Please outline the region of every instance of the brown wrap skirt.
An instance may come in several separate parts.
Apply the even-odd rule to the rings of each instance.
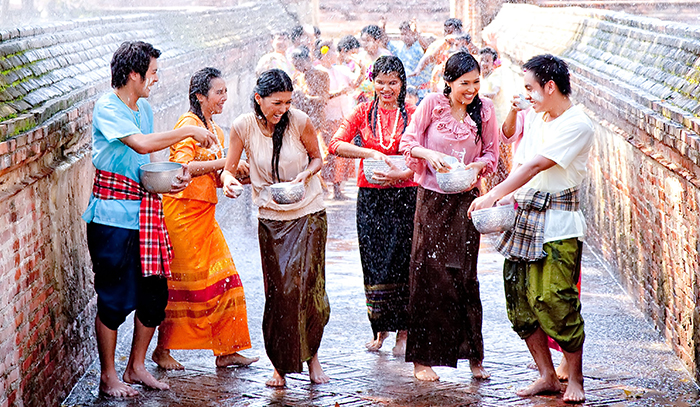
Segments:
[[[428,366],[445,366],[456,367],[459,359],[483,360],[482,311],[477,274],[477,258],[480,241],[480,236],[467,216],[467,211],[471,203],[478,195],[477,189],[457,194],[443,194],[419,187],[418,192],[410,270],[409,328],[407,341],[406,360]]]
[[[258,233],[265,287],[266,298],[263,319],[263,334],[267,354],[277,371],[281,374],[303,371],[303,362],[310,360],[318,351],[325,326],[328,322],[330,314],[330,307],[325,288],[325,249],[327,233],[327,219],[325,210],[293,220],[283,221],[259,219]]]

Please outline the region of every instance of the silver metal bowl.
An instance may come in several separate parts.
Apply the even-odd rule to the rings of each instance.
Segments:
[[[477,174],[476,169],[472,168],[466,169],[462,167],[453,166],[452,170],[445,173],[437,172],[436,175],[438,186],[445,192],[462,192],[467,190],[473,185],[477,178]]]
[[[165,161],[167,162],[161,162],[147,163],[140,166],[139,170],[141,183],[146,190],[152,193],[166,193],[171,192],[172,184],[176,176],[184,174],[184,166],[180,163]]]
[[[281,204],[291,204],[299,202],[304,198],[305,190],[305,185],[301,182],[296,183],[288,182],[282,182],[280,183],[272,184],[270,187],[274,202]]]
[[[234,199],[235,198],[239,197],[244,191],[244,188],[241,186],[237,185],[233,185],[229,187]]]
[[[512,229],[515,223],[517,211],[514,205],[503,205],[474,211],[471,214],[472,221],[475,227],[480,233],[484,234],[501,232]]]
[[[383,160],[378,160],[370,158],[364,158],[363,161],[363,171],[366,178],[368,182],[375,184],[381,184],[381,182],[376,180],[372,179],[375,171],[386,172],[390,169],[389,165]],[[404,156],[400,155],[392,155],[387,157],[400,169],[405,170],[408,168],[406,164]]]

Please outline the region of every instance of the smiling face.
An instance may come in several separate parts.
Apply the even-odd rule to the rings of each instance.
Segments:
[[[391,72],[389,73],[379,73],[374,80],[375,91],[380,102],[386,107],[396,107],[397,100],[402,87],[402,82],[397,72]]]
[[[221,78],[212,78],[210,84],[210,88],[207,96],[197,95],[203,113],[207,118],[211,118],[211,115],[222,113],[224,104],[227,100],[227,90],[225,81]]]
[[[446,83],[450,86],[451,90],[449,97],[453,105],[459,104],[466,105],[470,104],[478,93],[480,88],[480,75],[478,69],[474,69],[464,74],[452,82]]]
[[[533,109],[537,112],[541,112],[546,110],[545,96],[547,93],[545,88],[541,86],[533,73],[529,71],[525,71],[524,76],[524,82],[526,93],[526,99],[532,103]],[[545,87],[551,84],[547,83],[546,82]]]
[[[156,58],[151,58],[147,72],[143,78],[137,73],[132,71],[130,74],[131,78],[135,80],[139,85],[137,88],[137,92],[139,97],[145,98],[149,97],[152,87],[157,83],[159,78],[157,73],[158,69],[158,63]]]
[[[490,53],[485,53],[481,55],[481,57],[480,64],[482,72],[486,73],[491,72],[492,68],[493,70],[494,62],[493,55]]]
[[[280,122],[282,116],[291,108],[292,92],[276,92],[266,97],[262,97],[256,93],[254,97],[260,108],[268,124],[272,124],[275,125]]]

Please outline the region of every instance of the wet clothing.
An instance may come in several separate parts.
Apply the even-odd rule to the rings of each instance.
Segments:
[[[508,316],[516,333],[524,340],[540,328],[564,350],[568,352],[575,352],[581,349],[585,339],[584,322],[580,313],[581,307],[577,285],[580,277],[582,248],[582,242],[575,238],[550,242],[543,245],[547,256],[536,262],[517,262],[506,260],[504,266],[504,284]]]
[[[282,374],[302,371],[303,362],[310,360],[318,351],[325,326],[329,320],[330,308],[325,289],[325,249],[327,234],[327,223],[319,174],[312,175],[306,185],[305,197],[295,204],[278,204],[272,201],[269,185],[273,184],[271,160],[272,152],[272,139],[261,132],[254,113],[238,116],[233,125],[241,139],[248,158],[254,201],[259,207],[259,222],[258,233],[265,288],[265,309],[263,317],[263,335],[268,356],[276,370]],[[279,159],[280,181],[291,181],[309,165],[309,155],[300,139],[309,117],[297,109],[289,109],[289,124],[284,134]]]
[[[97,312],[102,323],[110,329],[116,331],[130,313],[136,310],[136,315],[144,326],[154,328],[158,326],[165,317],[165,309],[168,299],[168,290],[166,278],[159,276],[143,277],[139,252],[139,231],[114,227],[91,222],[87,226],[87,240],[94,271],[94,286],[97,293]]]
[[[166,349],[211,349],[216,356],[228,355],[251,347],[247,321],[246,303],[242,283],[221,230],[215,218],[216,192],[216,171],[194,177],[191,183],[180,193],[163,195],[165,218],[174,248],[174,256],[172,264],[172,278],[168,279],[169,298],[165,319],[159,328],[159,340]],[[188,164],[193,161],[206,161],[222,158],[221,150],[215,154],[204,148],[199,147],[194,139],[188,138],[170,147],[170,161]],[[224,132],[212,122],[206,127],[194,113],[189,112],[181,116],[175,128],[191,125],[209,128],[217,136],[219,144],[223,146]]]
[[[329,322],[330,307],[325,288],[325,248],[327,233],[327,218],[325,210],[293,220],[281,221],[259,218],[258,233],[265,287],[265,308],[263,318],[263,333],[266,352],[276,370],[282,374],[303,371],[303,362],[309,361],[319,350],[325,325]]]
[[[478,197],[477,189],[455,194],[443,194],[419,187],[418,192],[410,270],[410,291],[409,314],[410,321],[407,340],[406,361],[429,366],[445,366],[456,367],[459,359],[483,360],[482,311],[477,274],[477,257],[480,241],[480,235],[467,215],[467,211],[473,200]]]
[[[357,203],[357,226],[359,247],[363,272],[368,315],[375,337],[379,332],[388,331],[406,330],[408,326],[407,310],[409,299],[409,269],[413,232],[413,224],[411,220],[415,215],[417,187],[405,188],[359,188]]]
[[[493,104],[489,99],[483,98],[481,111],[482,125],[482,136],[477,142],[477,127],[473,120],[467,114],[463,124],[451,115],[449,99],[442,94],[428,94],[417,108],[407,129],[402,137],[399,150],[406,156],[408,166],[415,171],[414,180],[425,188],[437,192],[445,193],[438,187],[435,170],[424,160],[411,157],[411,150],[419,146],[438,151],[457,158],[466,165],[475,162],[483,162],[487,165],[481,173],[480,177],[492,172],[496,167],[498,156],[498,129]]]

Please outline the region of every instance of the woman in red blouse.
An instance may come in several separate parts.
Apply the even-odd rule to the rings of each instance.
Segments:
[[[408,125],[416,106],[405,105],[406,85],[405,70],[400,60],[393,56],[381,56],[374,64],[372,74],[375,91],[375,100],[358,105],[343,123],[332,139],[329,148],[330,153],[349,158],[371,158],[386,161],[391,168],[386,172],[375,171],[371,182],[365,178],[362,163],[358,174],[357,228],[369,317],[374,336],[366,345],[369,350],[378,351],[389,332],[397,331],[396,345],[393,350],[395,355],[403,355],[405,351],[409,295],[408,276],[413,234],[413,217],[415,213],[417,186],[412,180],[413,173],[410,169],[402,170],[391,162],[387,156],[397,155],[401,136]],[[352,144],[358,134],[359,145]]]

